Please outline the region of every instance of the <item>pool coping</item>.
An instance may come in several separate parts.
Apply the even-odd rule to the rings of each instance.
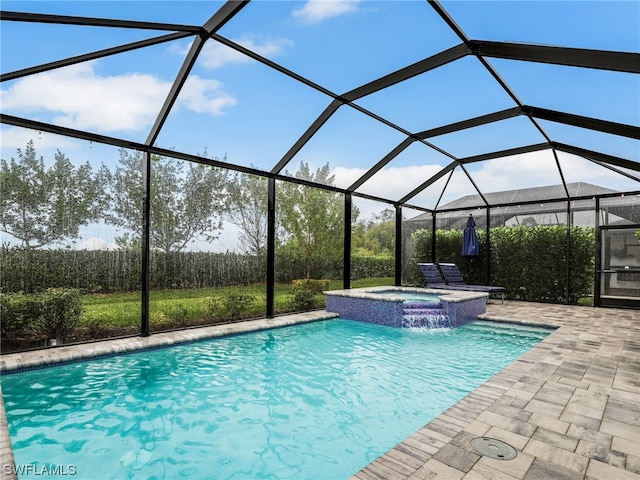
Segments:
[[[340,296],[363,299],[367,299],[371,298],[382,301],[395,302],[404,300],[401,296],[396,297],[386,296],[378,293],[396,290],[404,292],[413,292],[423,294],[433,294],[450,303],[457,303],[480,298],[488,299],[489,294],[485,292],[458,291],[415,287],[402,287],[381,286],[377,287],[366,287],[354,289],[334,290],[322,292],[326,295],[331,296]]]
[[[490,302],[481,320],[556,328],[549,336],[496,375],[395,447],[352,476],[352,480],[483,479],[526,480],[542,478],[634,479],[640,480],[640,376],[640,311],[505,301],[504,305]],[[43,367],[65,362],[166,346],[331,318],[337,315],[322,311],[316,311],[265,319],[155,334],[148,337],[133,337],[26,352],[0,355],[0,372]],[[512,444],[518,453],[516,459],[508,461],[492,460],[474,451],[469,442],[476,436],[489,436]],[[5,478],[17,478],[4,469],[14,462],[0,387],[0,460]]]

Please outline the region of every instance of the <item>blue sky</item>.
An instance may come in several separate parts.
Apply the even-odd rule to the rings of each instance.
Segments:
[[[218,32],[338,95],[461,43],[425,1],[279,1],[255,0]],[[211,40],[205,46],[156,144],[194,154],[205,152],[235,164],[269,171],[329,104],[331,98]],[[192,40],[186,39],[2,83],[0,98],[3,113],[140,142],[144,142]],[[640,52],[640,1],[443,1],[442,5],[471,39],[514,42],[634,52]],[[411,133],[516,106],[476,59],[467,57],[356,101],[357,105],[386,118]],[[489,61],[525,104],[640,126],[640,79],[636,75],[503,60]],[[403,140],[406,136],[351,108],[342,106],[286,168],[294,172],[301,160],[317,167],[329,162],[339,187],[347,187]],[[3,73],[156,36],[164,32],[2,22],[0,34]],[[223,2],[131,1],[2,1],[2,10],[202,25]],[[561,180],[550,152],[540,152],[468,166],[476,182],[486,192],[558,184]],[[415,143],[359,189],[364,193],[397,200],[450,162],[449,158]],[[545,141],[526,118],[518,118],[432,139],[431,143],[461,157]],[[39,154],[51,161],[57,148],[77,162],[113,164],[117,158],[117,149],[0,125],[2,158],[9,159],[32,138]],[[549,122],[540,122],[552,139],[640,162],[639,142]],[[584,181],[619,190],[640,190],[639,183],[569,155],[560,155],[567,181]],[[457,171],[440,203],[475,193],[472,183]],[[416,206],[434,207],[444,183],[439,182],[415,199]]]

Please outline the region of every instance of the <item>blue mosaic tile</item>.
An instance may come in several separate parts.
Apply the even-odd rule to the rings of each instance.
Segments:
[[[464,299],[456,298],[454,302],[441,298],[440,304],[432,304],[383,300],[376,298],[367,298],[366,292],[354,292],[353,290],[343,295],[334,291],[326,297],[326,310],[337,314],[343,318],[379,325],[403,328],[414,327],[418,326],[423,327],[440,328],[444,326],[460,326],[476,319],[478,315],[486,312],[486,297]]]

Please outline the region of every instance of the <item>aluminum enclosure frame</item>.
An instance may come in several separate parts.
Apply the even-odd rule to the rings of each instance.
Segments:
[[[570,195],[557,152],[570,153],[640,183],[640,162],[557,141],[544,130],[538,120],[544,120],[640,141],[640,126],[624,124],[547,109],[521,102],[509,84],[503,80],[486,59],[493,58],[640,74],[640,54],[636,53],[511,43],[470,39],[437,0],[427,2],[460,40],[460,44],[343,93],[336,93],[219,34],[219,30],[249,4],[248,0],[239,1],[229,0],[202,25],[182,25],[151,22],[0,11],[0,21],[142,29],[168,32],[163,35],[11,72],[1,72],[0,82],[10,81],[84,62],[185,38],[192,38],[193,42],[145,141],[138,143],[1,113],[0,123],[144,152],[145,160],[145,181],[143,257],[142,334],[149,335],[149,288],[150,156],[156,154],[236,171],[267,178],[269,187],[268,200],[267,296],[266,317],[274,317],[276,181],[291,182],[327,190],[344,195],[345,221],[344,257],[344,288],[350,287],[350,238],[351,208],[354,197],[385,203],[393,207],[396,213],[396,253],[395,284],[401,284],[401,268],[402,210],[407,208],[435,215],[449,210],[438,205],[431,209],[412,204],[411,200],[437,181],[459,169],[465,174],[485,204],[473,209],[503,207],[512,204],[490,204],[464,165],[525,153],[546,150],[553,152],[566,197],[544,199],[551,202],[587,199]],[[267,67],[331,98],[329,104],[270,170],[266,171],[156,147],[155,143],[178,96],[206,41],[216,41],[259,62]],[[358,99],[468,56],[477,58],[499,86],[510,96],[517,106],[423,131],[412,132],[354,103]],[[404,135],[404,139],[347,188],[341,188],[296,179],[282,173],[286,167],[336,112],[344,108],[352,108]],[[430,138],[520,116],[526,118],[545,138],[545,142],[461,158],[428,142]],[[359,188],[416,141],[450,159],[450,163],[398,200],[357,192]],[[640,195],[640,190],[621,192],[618,195]]]

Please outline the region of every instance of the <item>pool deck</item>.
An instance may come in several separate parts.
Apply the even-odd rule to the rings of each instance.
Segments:
[[[558,328],[539,344],[411,436],[353,476],[351,480],[415,480],[419,479],[554,480],[640,480],[640,310],[581,307],[492,300],[481,319],[553,327]],[[311,312],[261,320],[84,344],[0,356],[0,371],[16,369],[167,345],[206,338],[311,321],[335,316],[322,312]],[[515,448],[518,455],[512,460],[495,460],[475,452],[469,441],[480,436],[502,440]],[[13,462],[4,407],[0,397],[0,477],[9,479],[4,466]]]

